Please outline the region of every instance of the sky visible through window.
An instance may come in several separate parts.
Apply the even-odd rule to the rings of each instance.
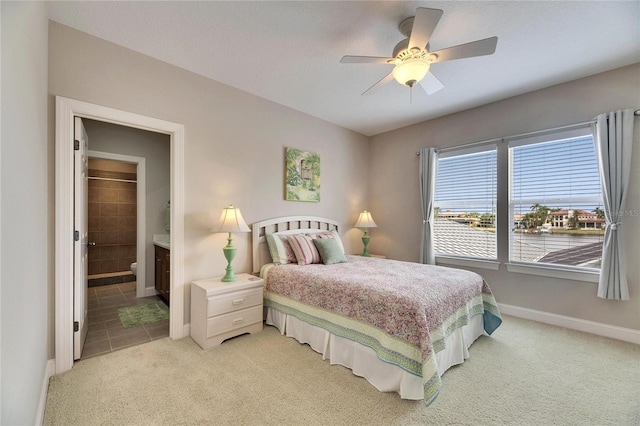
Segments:
[[[511,199],[515,202],[514,213],[524,214],[530,211],[532,206],[538,203],[553,209],[580,209],[592,212],[597,207],[602,207],[600,183],[592,136],[527,145],[511,149]],[[442,212],[495,213],[497,181],[496,168],[496,149],[489,151],[440,159],[436,184],[435,205]]]
[[[519,202],[515,207],[515,213],[527,213],[534,204],[538,203],[553,209],[579,209],[593,212],[596,207],[602,207],[600,181],[592,136],[569,139],[522,146],[511,149],[512,171],[512,200]]]
[[[496,191],[497,186],[496,161],[496,149],[488,151],[439,159],[435,197],[434,196],[435,206],[440,208],[441,212],[449,211],[456,212],[495,213]]]

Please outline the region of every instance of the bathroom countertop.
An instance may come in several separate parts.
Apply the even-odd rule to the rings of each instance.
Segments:
[[[170,249],[170,243],[160,242],[154,242],[154,245],[167,249]]]
[[[153,237],[153,241],[154,245],[167,249],[170,249],[170,234],[154,234]]]

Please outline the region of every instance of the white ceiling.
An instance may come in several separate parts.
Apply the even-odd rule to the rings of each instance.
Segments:
[[[634,63],[640,62],[640,1],[423,1],[417,2],[395,1],[366,2],[362,1],[294,1],[108,2],[47,2],[50,19],[237,88],[369,136],[534,90]],[[430,42],[431,51],[492,36],[499,36],[495,55],[434,64],[430,70],[446,85],[444,89],[430,96],[414,87],[412,104],[409,89],[393,81],[371,96],[360,96],[365,90],[391,71],[391,66],[375,64],[339,64],[342,55],[391,56],[394,45],[404,38],[396,27],[403,19],[414,15],[416,7],[430,7],[445,10]]]

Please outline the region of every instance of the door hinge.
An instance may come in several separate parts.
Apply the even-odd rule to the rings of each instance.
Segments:
[[[74,241],[79,241],[80,237],[79,231],[75,230],[74,233]]]
[[[74,150],[79,150],[80,148],[80,144],[79,140],[74,140]]]
[[[79,322],[77,321],[76,320],[73,324],[73,331],[75,332],[79,331]]]

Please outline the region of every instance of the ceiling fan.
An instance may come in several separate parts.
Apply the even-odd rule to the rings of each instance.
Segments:
[[[442,89],[444,85],[429,71],[431,64],[445,61],[494,54],[497,43],[497,36],[430,52],[428,42],[443,13],[443,10],[427,8],[417,8],[415,16],[403,20],[399,25],[400,32],[407,37],[396,45],[393,51],[393,57],[345,56],[339,61],[343,63],[369,63],[394,65],[394,70],[361,94],[370,95],[376,92],[383,85],[394,79],[401,84],[412,87],[417,83],[430,95]]]

